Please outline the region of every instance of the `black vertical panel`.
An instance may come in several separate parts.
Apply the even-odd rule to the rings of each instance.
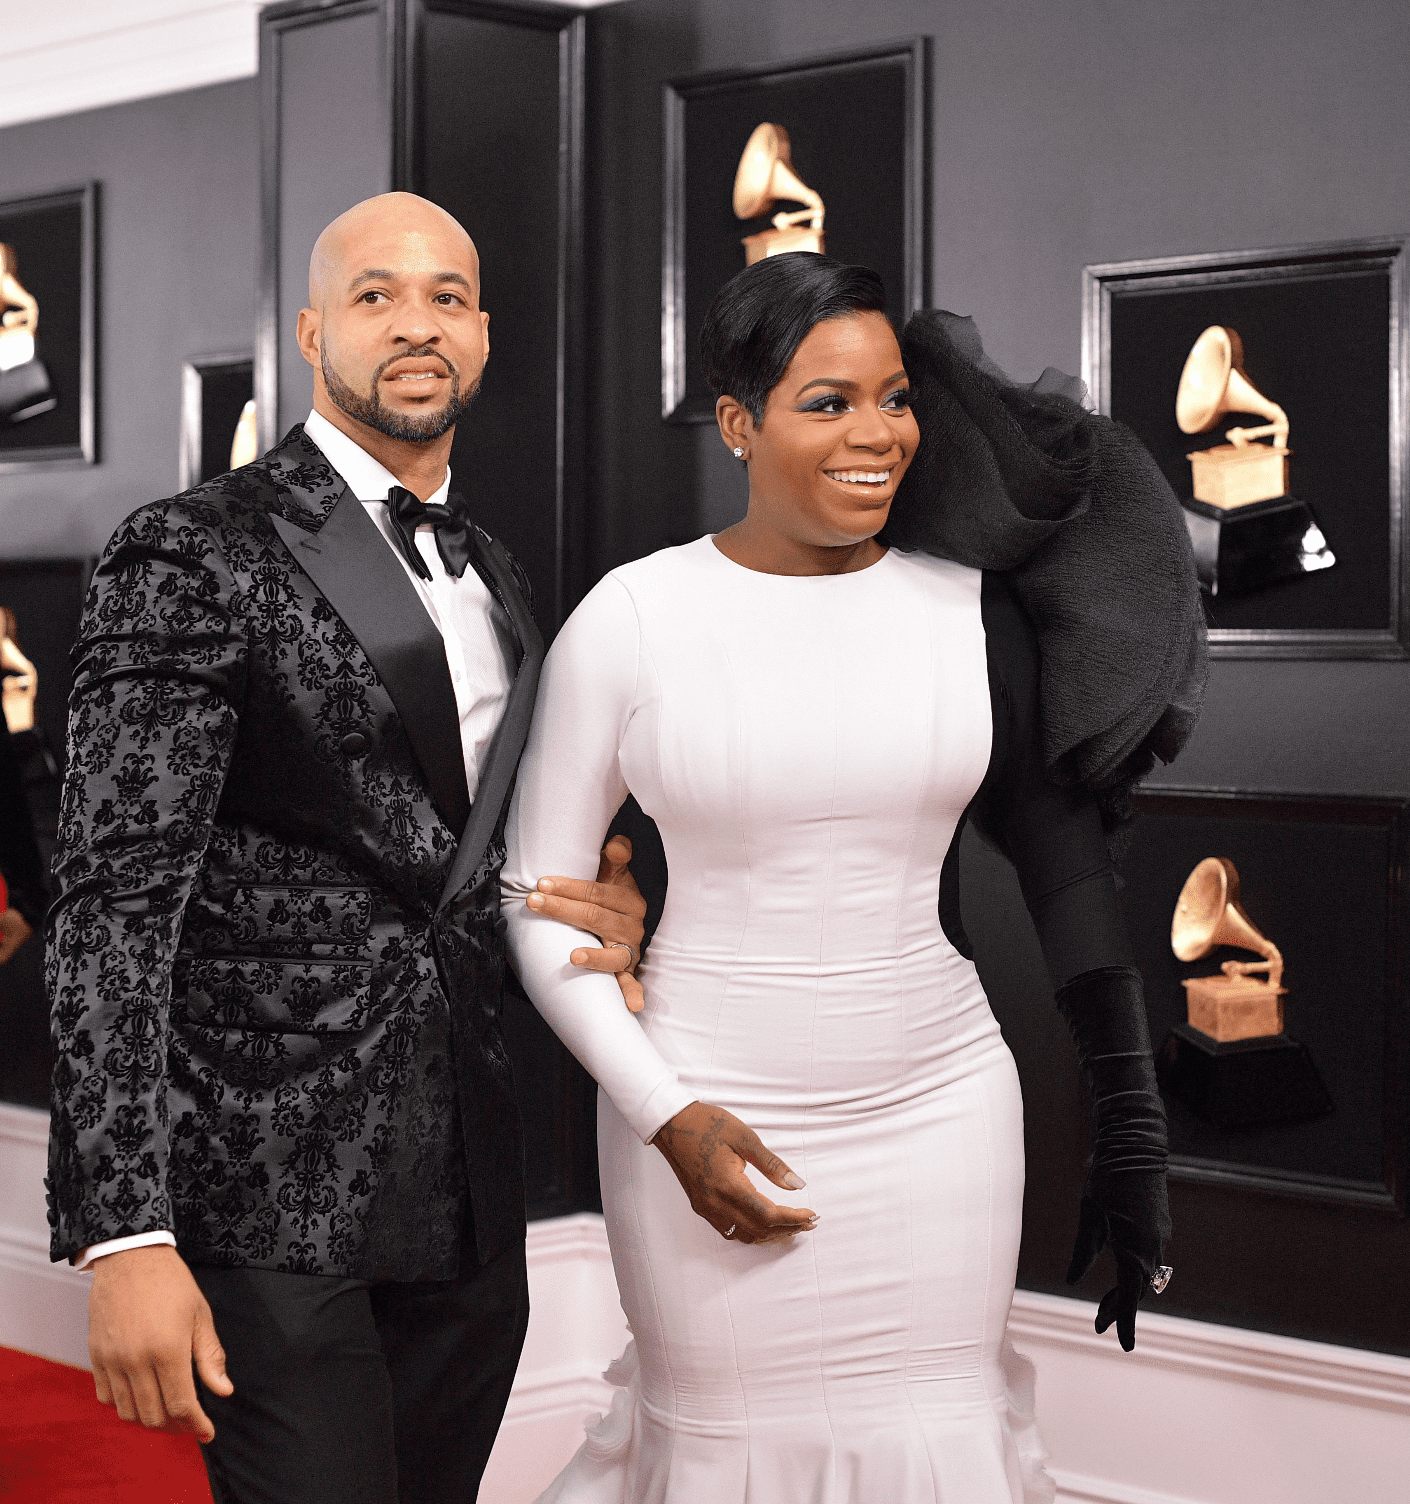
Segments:
[[[481,259],[481,305],[490,315],[490,356],[477,402],[458,428],[451,459],[454,488],[468,498],[477,521],[509,547],[531,574],[540,624],[551,635],[572,606],[581,565],[577,552],[577,323],[581,22],[568,13],[455,0],[413,1],[410,13],[410,186],[452,212],[475,240]],[[529,1216],[541,1217],[598,1207],[594,1086],[524,997],[509,992],[502,1017],[524,1121]]]
[[[415,161],[418,190],[444,206],[467,228],[481,254],[482,306],[490,315],[490,357],[476,405],[458,429],[451,461],[455,487],[470,500],[478,522],[512,549],[533,578],[541,623],[551,632],[565,609],[562,581],[564,365],[562,318],[568,228],[561,189],[566,127],[560,72],[565,40],[557,20],[548,26],[533,12],[518,17],[428,6],[420,21]]]
[[[392,188],[392,66],[390,38],[395,34],[395,0],[354,0],[340,5],[316,6],[304,3],[271,7],[263,13],[261,58],[264,148],[263,168],[264,226],[257,394],[262,449],[270,446],[310,411],[313,375],[299,351],[294,334],[299,310],[306,305],[308,261],[315,240],[325,225],[355,203]]]

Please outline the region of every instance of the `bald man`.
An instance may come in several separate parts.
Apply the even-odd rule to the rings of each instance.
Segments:
[[[542,652],[524,572],[448,490],[453,429],[477,391],[490,349],[474,243],[449,214],[413,195],[389,194],[354,206],[318,237],[297,340],[315,375],[313,412],[262,460],[128,517],[104,551],[78,636],[49,959],[55,1054],[49,1181],[53,1257],[93,1270],[89,1343],[98,1398],[134,1423],[198,1436],[217,1504],[430,1504],[473,1499],[509,1393],[527,1321],[520,1127],[498,1015],[504,966],[498,896],[503,814],[527,729]],[[623,866],[630,849],[611,848],[597,881],[549,878],[531,903],[596,934],[604,944],[572,952],[573,963],[619,972],[630,1004],[644,906]]]

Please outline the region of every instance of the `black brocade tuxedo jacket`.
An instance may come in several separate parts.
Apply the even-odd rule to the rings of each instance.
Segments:
[[[509,616],[519,642],[513,689],[470,810],[456,708],[441,636],[374,521],[299,426],[263,460],[132,515],[113,537],[95,574],[74,654],[69,750],[48,957],[55,1055],[48,1185],[54,1259],[115,1237],[168,1227],[187,1260],[370,1279],[448,1278],[455,1275],[468,1202],[481,1261],[524,1234],[522,1149],[509,1063],[496,1021],[504,966],[498,908],[504,810],[531,713],[542,652],[522,572],[501,546],[476,530],[474,565]]]

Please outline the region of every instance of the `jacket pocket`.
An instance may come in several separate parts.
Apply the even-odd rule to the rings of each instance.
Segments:
[[[186,1009],[190,1021],[208,1026],[292,1033],[354,1032],[364,1027],[371,999],[371,962],[274,961],[196,958],[190,964]]]
[[[237,944],[300,947],[326,945],[357,945],[370,934],[372,917],[372,895],[368,889],[258,885],[240,885],[233,892],[230,910],[231,935]]]

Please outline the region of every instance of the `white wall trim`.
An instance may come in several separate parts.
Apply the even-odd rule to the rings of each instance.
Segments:
[[[1133,1487],[1052,1468],[1051,1472],[1057,1485],[1056,1504],[1200,1504],[1200,1501],[1139,1487]]]
[[[41,1110],[0,1102],[0,1145],[13,1144],[35,1147],[47,1151],[49,1115]]]
[[[14,21],[7,18],[6,87],[0,95],[0,126],[76,112],[255,75],[258,67],[258,16],[261,0],[126,0],[119,6],[108,0],[65,0],[65,4],[14,6]]]
[[[1229,1380],[1316,1398],[1377,1407],[1410,1417],[1410,1359],[1162,1315],[1142,1306],[1138,1321],[1136,1349],[1119,1359],[1126,1368],[1166,1368],[1210,1379]],[[1099,1337],[1094,1328],[1095,1306],[1086,1302],[1020,1290],[1015,1295],[1009,1326],[1010,1336],[1020,1351],[1033,1340],[1108,1357],[1112,1351],[1111,1333]]]

